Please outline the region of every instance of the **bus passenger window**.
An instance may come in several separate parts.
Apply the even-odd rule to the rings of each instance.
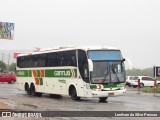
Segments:
[[[65,66],[65,64],[64,57],[61,57],[60,67],[61,66]]]
[[[72,56],[71,59],[70,66],[76,66],[76,60],[75,56]]]

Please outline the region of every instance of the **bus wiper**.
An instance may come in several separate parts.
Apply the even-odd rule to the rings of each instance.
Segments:
[[[108,67],[107,65],[107,68],[105,72],[104,73],[105,77],[104,75],[104,82],[107,77],[109,73],[108,70],[109,72]],[[104,83],[103,81],[102,83]]]
[[[120,82],[119,78],[117,74],[113,65],[112,63],[112,70],[113,74],[115,74],[117,78],[118,82]]]

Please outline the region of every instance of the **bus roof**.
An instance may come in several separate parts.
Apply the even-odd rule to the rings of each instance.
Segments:
[[[119,49],[114,47],[108,46],[57,46],[59,47],[47,48],[45,49],[41,48],[36,51],[36,50],[32,52],[24,53],[17,55],[20,56],[31,55],[44,53],[53,52],[63,51],[72,50],[81,49],[86,51],[91,50],[119,50]]]

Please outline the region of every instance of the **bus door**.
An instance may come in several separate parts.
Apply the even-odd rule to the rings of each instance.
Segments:
[[[86,54],[86,52],[82,50],[78,50],[78,61],[79,75],[79,91],[81,92],[79,92],[81,96],[87,97],[89,95],[86,95],[90,93],[88,93],[89,89],[89,75],[88,64],[88,60]]]

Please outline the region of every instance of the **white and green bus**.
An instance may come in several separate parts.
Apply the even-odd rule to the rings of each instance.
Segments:
[[[51,94],[70,95],[73,100],[78,100],[82,97],[91,97],[98,98],[102,101],[106,101],[107,97],[114,96],[124,95],[126,91],[125,84],[126,79],[124,63],[125,59],[123,58],[119,49],[113,47],[87,46],[85,47],[59,47],[51,49],[41,50],[37,52],[22,54],[18,55],[17,60],[17,65],[16,70],[18,89],[25,90],[27,94],[40,96],[44,93]]]

